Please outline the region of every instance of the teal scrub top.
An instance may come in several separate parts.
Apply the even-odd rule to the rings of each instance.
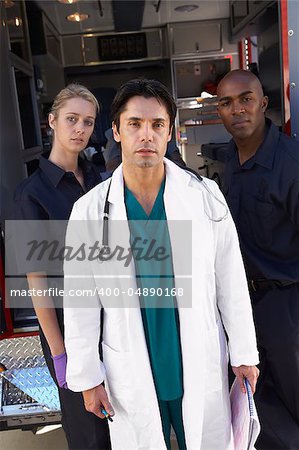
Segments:
[[[137,285],[139,294],[143,324],[158,400],[169,401],[183,396],[183,375],[178,312],[176,306],[176,298],[171,291],[175,286],[174,279],[171,246],[163,198],[165,183],[164,179],[151,212],[148,217],[141,205],[130,190],[125,187],[125,202],[130,230],[131,247],[134,258]],[[157,257],[150,259],[146,257],[140,257],[140,247],[153,249],[146,255],[153,254],[158,247],[165,249],[164,257]]]

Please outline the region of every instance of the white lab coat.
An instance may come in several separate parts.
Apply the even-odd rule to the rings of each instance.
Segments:
[[[228,349],[232,366],[258,364],[255,334],[249,296],[236,231],[230,215],[220,222],[214,222],[209,217],[218,218],[224,215],[224,206],[217,202],[198,180],[165,158],[166,176],[164,202],[168,220],[192,220],[192,307],[185,307],[180,297],[178,301],[183,367],[183,378],[184,392],[182,407],[187,450],[225,450],[232,449],[230,409],[227,374]],[[67,384],[74,391],[83,391],[98,385],[105,380],[108,393],[115,412],[114,422],[109,424],[113,450],[166,450],[159,411],[143,327],[138,296],[129,297],[124,294],[118,300],[124,307],[110,307],[113,300],[96,294],[88,298],[65,298],[65,341],[68,358],[67,371]],[[87,239],[86,218],[97,222],[97,240],[102,241],[99,220],[102,216],[109,180],[106,180],[86,194],[75,203],[70,220],[82,220],[79,230],[71,235],[68,231],[67,242],[78,245]],[[110,208],[109,231],[109,242],[112,247],[120,236],[114,236],[113,221],[124,220],[121,235],[128,239],[127,233],[122,170],[121,165],[113,174],[109,196]],[[69,277],[73,269],[70,262],[65,263],[65,290],[83,288],[102,288],[104,281],[102,275],[109,266],[109,262],[92,261],[79,269],[80,278]],[[169,225],[176,287],[185,286],[185,279],[176,274],[182,271],[181,246],[187,236],[182,235],[179,243],[174,241]],[[136,287],[133,261],[131,262],[124,277],[111,276],[107,286],[119,286],[120,292],[131,286]],[[98,347],[101,307],[104,308],[103,343],[103,364],[99,360]],[[224,202],[223,197],[214,181],[205,179],[211,190]],[[223,330],[222,322],[228,336],[228,347]]]

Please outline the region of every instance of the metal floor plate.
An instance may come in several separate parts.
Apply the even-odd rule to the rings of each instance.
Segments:
[[[60,411],[60,406],[57,388],[49,372],[44,359],[38,335],[32,337],[5,339],[0,342],[0,362],[5,366],[7,370],[1,373],[2,377],[14,386],[23,392],[45,408],[45,411]],[[10,393],[15,399],[15,403],[19,403],[18,399],[20,396],[17,390],[10,389]],[[10,404],[12,403],[12,399],[10,399]]]
[[[29,337],[14,338],[8,339],[3,339],[0,343],[0,362],[5,365],[8,370],[24,368],[28,367],[45,366],[46,364],[42,351],[39,338],[38,336],[31,336]]]
[[[60,409],[58,394],[57,388],[49,372],[47,367],[43,366],[44,367],[37,367],[18,369],[8,370],[2,373],[3,377],[15,386],[21,390],[50,411],[56,411]]]

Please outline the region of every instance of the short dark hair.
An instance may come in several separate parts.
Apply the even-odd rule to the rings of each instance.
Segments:
[[[127,103],[133,96],[140,96],[146,98],[155,98],[165,106],[170,120],[170,129],[174,124],[177,108],[174,99],[166,87],[159,81],[151,79],[133,79],[123,84],[118,90],[111,106],[111,117],[117,128],[119,131],[120,119],[120,115],[125,109]]]

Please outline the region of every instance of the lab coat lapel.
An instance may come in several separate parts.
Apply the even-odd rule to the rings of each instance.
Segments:
[[[124,198],[124,183],[122,169],[122,163],[114,172],[112,177],[108,199],[110,206],[108,238],[112,249],[118,246],[125,249],[125,252],[128,252],[130,248],[130,231],[127,216]],[[121,290],[124,301],[123,306],[128,306],[127,314],[129,315],[129,309],[134,309],[139,308],[139,297],[134,295],[130,296],[126,295],[129,288],[136,288],[135,268],[133,258],[132,258],[127,268],[124,267],[124,260],[116,263],[121,265],[120,272],[124,275],[121,281]]]
[[[122,164],[115,171],[112,177],[111,185],[108,199],[111,204],[111,223],[118,221],[118,227],[116,231],[115,236],[111,237],[113,242],[117,243],[121,241],[121,245],[127,248],[130,248],[130,231],[127,216],[124,198],[124,183],[122,169]],[[138,351],[143,351],[147,354],[147,350],[146,343],[144,338],[141,343],[136,340],[136,336],[144,335],[143,325],[141,316],[139,299],[138,295],[121,294],[126,297],[125,302],[129,307],[125,309],[127,315],[131,332],[130,334],[131,346],[137,348],[136,342],[138,342]],[[135,267],[133,257],[127,269],[126,274],[129,279],[129,284],[126,278],[123,281],[123,287],[122,292],[127,292],[128,287],[137,291]]]
[[[192,220],[198,217],[203,209],[203,202],[201,190],[195,189],[191,184],[191,174],[166,159],[163,160],[166,168],[166,182],[164,196],[164,200],[167,218],[167,220]]]
[[[129,346],[130,350],[133,355],[133,359],[136,364],[134,370],[135,383],[134,388],[136,389],[141,382],[143,394],[138,400],[139,408],[143,413],[130,418],[136,430],[147,428],[149,418],[145,412],[149,411],[150,416],[155,415],[154,426],[148,430],[148,434],[151,435],[158,433],[157,437],[158,441],[162,435],[162,431],[158,405],[156,395],[144,331],[138,295],[131,295],[121,294],[127,297],[124,302],[131,306],[124,308],[124,312],[128,321],[128,328],[130,332],[126,338],[129,342]],[[111,185],[108,199],[111,204],[111,221],[121,221],[121,240],[129,249],[130,243],[130,233],[124,199],[124,183],[121,164],[115,171],[112,177]],[[130,279],[130,288],[137,291],[136,275],[133,258],[127,270],[127,274]],[[146,436],[140,435],[140,442],[144,442],[144,448],[146,448]],[[124,288],[120,291],[125,292],[128,287],[128,283],[124,279]],[[159,441],[159,448],[163,449],[166,448],[162,443],[163,439]],[[132,402],[136,403],[136,399],[132,399]],[[118,240],[118,236],[116,236],[116,243]]]
[[[205,249],[208,224],[204,210],[202,191],[196,188],[192,184],[191,175],[184,170],[169,161],[165,160],[166,170],[166,182],[164,196],[164,201],[171,241],[174,272],[177,275],[186,272],[182,266],[182,255],[185,255],[189,248],[190,255],[188,257],[192,259],[192,263],[196,257],[196,264],[202,264],[202,259],[199,254],[199,249]]]
[[[203,374],[202,365],[204,354],[204,342],[202,337],[203,321],[202,301],[200,299],[200,293],[204,284],[205,258],[207,249],[206,242],[209,225],[204,212],[203,198],[201,190],[195,187],[190,174],[165,159],[166,171],[166,182],[164,196],[164,200],[171,242],[176,292],[181,288],[185,294],[181,297],[177,295],[177,299],[180,322],[180,329],[184,375],[183,415],[187,447],[194,450],[194,442],[199,442],[203,423],[203,400],[204,396],[203,387]],[[180,224],[183,220],[183,230]],[[192,360],[188,355],[193,354]]]
[[[111,218],[114,220],[121,220],[126,221],[127,217],[124,199],[124,183],[122,169],[122,163],[114,172],[111,181],[110,190],[108,198],[109,203],[112,205],[111,210]]]

